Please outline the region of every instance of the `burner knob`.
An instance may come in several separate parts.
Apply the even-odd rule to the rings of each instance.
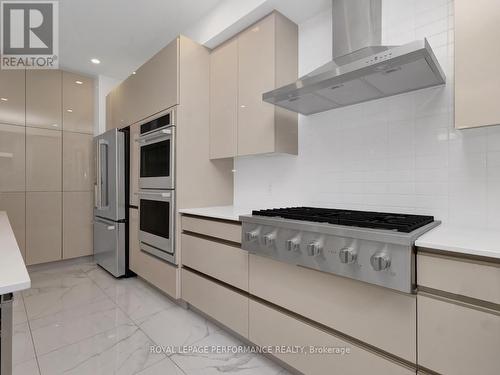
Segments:
[[[269,233],[263,236],[263,241],[264,245],[268,247],[272,247],[275,244],[276,236],[274,233]]]
[[[318,240],[307,245],[307,254],[310,256],[318,256],[321,252],[322,248],[320,242],[319,244]]]
[[[385,253],[376,253],[370,258],[370,262],[372,266],[372,268],[376,271],[381,271],[385,270],[389,268],[391,264],[391,259],[389,255]]]
[[[355,250],[351,248],[345,247],[341,249],[340,248],[339,254],[340,262],[346,264],[350,264],[355,262],[357,258],[357,254]]]
[[[257,230],[253,230],[255,231],[246,232],[245,235],[245,241],[250,242],[256,241],[257,240],[259,236],[259,231]]]
[[[285,244],[287,252],[288,251],[299,251],[300,249],[300,242],[298,238],[295,238],[287,240]]]

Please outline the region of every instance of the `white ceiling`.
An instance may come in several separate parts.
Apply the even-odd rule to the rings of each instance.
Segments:
[[[276,8],[295,22],[299,23],[331,5],[329,0],[154,0],[61,0],[59,4],[60,20],[60,66],[65,69],[93,75],[102,75],[122,80],[180,33],[189,35],[189,31],[219,11],[226,11],[239,2],[250,9],[249,4],[262,9]],[[90,62],[91,57],[101,59],[101,64],[95,65]]]

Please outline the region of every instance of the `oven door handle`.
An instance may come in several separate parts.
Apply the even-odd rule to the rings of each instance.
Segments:
[[[145,144],[149,141],[151,141],[155,140],[159,138],[165,137],[165,135],[169,135],[173,134],[171,129],[163,129],[159,131],[149,135],[141,136],[137,139],[135,141],[141,144]]]
[[[164,198],[167,198],[171,197],[171,193],[163,192],[141,192],[137,193],[134,193],[134,195],[143,196],[151,195],[154,196],[160,196]]]

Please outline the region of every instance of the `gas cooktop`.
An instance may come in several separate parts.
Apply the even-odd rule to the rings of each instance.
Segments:
[[[258,216],[277,217],[287,219],[334,224],[348,226],[352,226],[377,229],[386,229],[400,232],[409,233],[434,221],[434,217],[417,215],[392,213],[360,211],[324,208],[304,207],[292,207],[288,208],[270,209],[253,211],[252,215]]]
[[[415,292],[416,278],[414,242],[419,236],[440,224],[434,217],[408,214],[358,211],[338,209],[306,207],[293,207],[252,211],[252,215],[239,216],[242,223],[242,248],[252,254],[310,268],[408,293]]]

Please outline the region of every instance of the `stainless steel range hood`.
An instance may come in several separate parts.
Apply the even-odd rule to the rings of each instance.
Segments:
[[[381,0],[333,0],[333,60],[301,78],[295,82],[263,94],[263,101],[306,115],[411,91],[444,84],[445,76],[426,39],[399,46],[381,46]]]

